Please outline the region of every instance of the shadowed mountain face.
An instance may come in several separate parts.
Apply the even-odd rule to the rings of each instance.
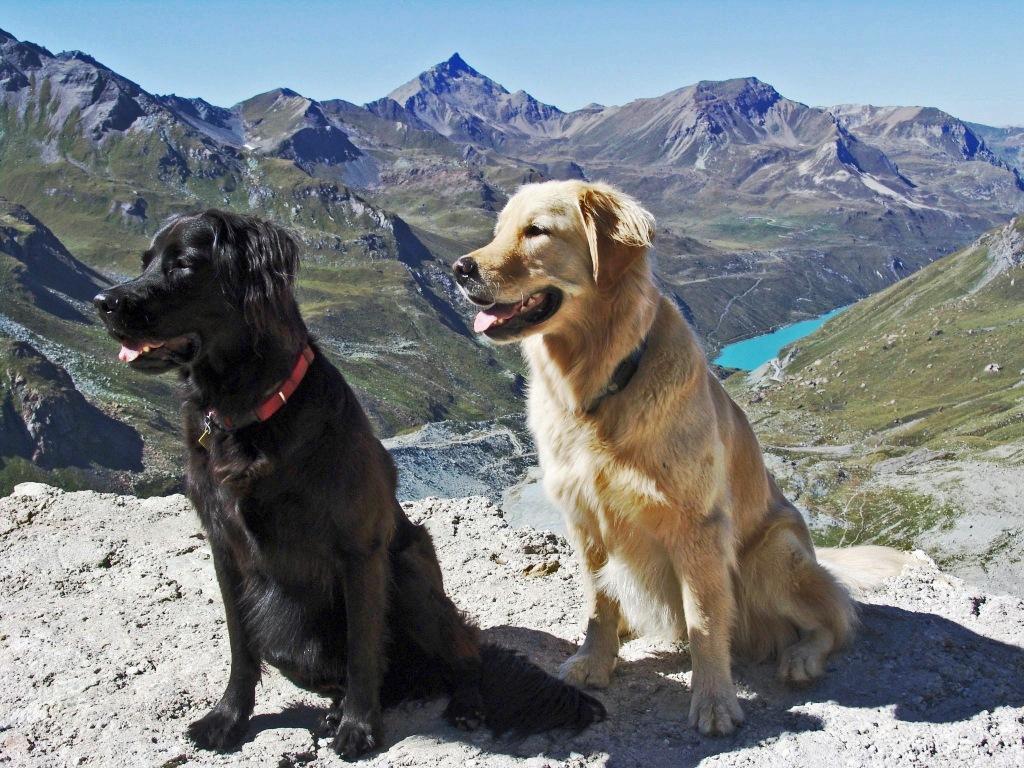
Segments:
[[[234,111],[241,116],[242,141],[245,147],[269,154],[294,160],[299,164],[319,163],[334,165],[357,159],[362,154],[348,139],[347,135],[329,121],[320,105],[288,89],[277,89],[254,97],[239,104]]]
[[[85,399],[75,386],[67,371],[55,364],[28,343],[0,339],[0,455],[0,468],[13,457],[23,458],[45,470],[71,467],[129,471],[142,471],[142,438],[135,429],[105,414]]]
[[[1024,127],[995,127],[972,123],[965,123],[969,128],[982,138],[995,154],[1007,163],[1019,170],[1024,168]]]
[[[51,231],[22,206],[0,199],[0,264],[3,270],[5,292],[19,293],[40,308],[65,319],[83,319],[78,303],[88,302],[107,282],[102,276],[73,257]]]

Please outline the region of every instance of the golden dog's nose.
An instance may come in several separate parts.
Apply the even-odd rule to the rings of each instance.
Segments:
[[[464,284],[473,278],[479,276],[479,270],[477,262],[472,257],[467,255],[460,258],[453,264],[453,269],[457,282]]]

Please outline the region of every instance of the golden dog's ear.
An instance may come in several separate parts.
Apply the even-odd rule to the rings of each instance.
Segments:
[[[594,279],[599,289],[604,290],[614,286],[627,267],[643,256],[647,248],[653,243],[655,218],[632,198],[607,185],[595,184],[584,187],[580,194],[579,203],[593,263]]]

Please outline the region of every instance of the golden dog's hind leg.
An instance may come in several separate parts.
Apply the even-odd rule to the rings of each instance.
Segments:
[[[774,619],[764,622],[748,619],[749,624],[761,624],[762,630],[781,621],[791,624],[795,631],[766,639],[777,643],[778,647],[772,649],[779,659],[778,678],[796,684],[809,683],[823,674],[829,654],[848,640],[856,621],[854,605],[847,592],[826,569],[816,562],[810,542],[804,530],[796,531],[789,525],[779,525],[771,531],[759,547],[742,560],[739,571],[744,584],[743,594],[745,603],[740,610]],[[757,634],[758,626],[751,626],[748,631]]]
[[[791,683],[804,684],[813,681],[824,673],[827,659],[830,653],[847,642],[856,622],[854,605],[847,592],[830,573],[815,561],[812,554],[802,551],[799,556],[791,554],[791,562],[795,562],[788,592],[780,602],[779,609],[798,627],[800,639],[782,651],[779,659],[778,678]]]
[[[709,519],[701,531],[695,531],[672,549],[673,562],[682,584],[683,601],[692,662],[691,701],[688,723],[706,735],[724,735],[732,733],[744,718],[737,696],[731,673],[730,642],[735,604],[731,581],[730,562],[721,541],[719,525]]]
[[[582,530],[575,529],[577,552],[581,552],[581,567],[587,610],[587,623],[584,641],[578,651],[561,665],[559,672],[561,678],[573,684],[598,688],[608,687],[617,661],[620,639],[621,610],[617,599],[607,594],[596,582],[597,573],[607,560],[607,554],[602,546],[586,536]]]

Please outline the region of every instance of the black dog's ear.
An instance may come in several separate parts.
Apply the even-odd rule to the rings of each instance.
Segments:
[[[209,210],[206,214],[214,229],[213,253],[232,297],[243,310],[247,323],[258,333],[266,331],[281,321],[288,321],[293,304],[292,290],[299,264],[299,247],[294,237],[285,229],[257,218],[218,210]]]

